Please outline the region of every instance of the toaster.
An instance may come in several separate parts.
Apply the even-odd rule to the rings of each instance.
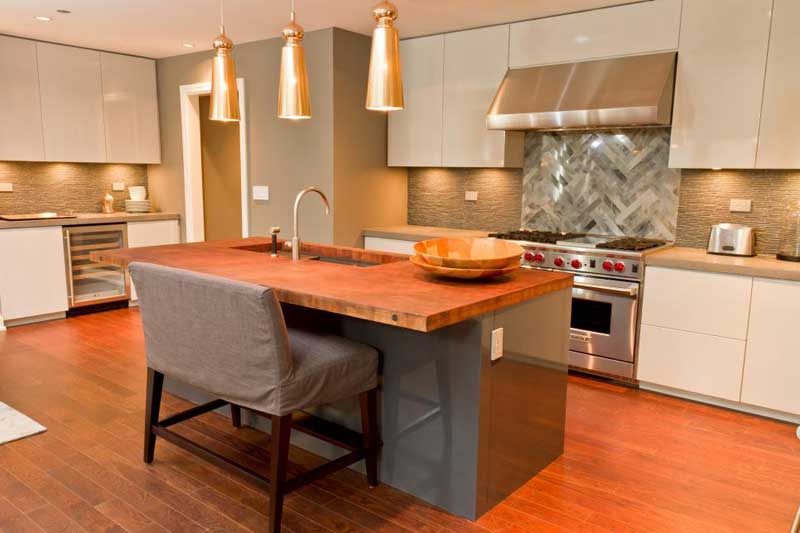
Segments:
[[[726,223],[712,225],[708,241],[707,252],[713,254],[741,256],[754,256],[756,240],[755,231],[751,227],[738,224]]]

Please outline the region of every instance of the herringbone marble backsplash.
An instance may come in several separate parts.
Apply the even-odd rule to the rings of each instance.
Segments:
[[[9,182],[13,184],[14,192],[0,192],[0,214],[17,214],[48,211],[100,212],[103,198],[106,192],[111,192],[115,199],[115,210],[124,212],[124,201],[128,196],[127,187],[135,185],[147,185],[146,165],[119,164],[55,163],[18,162],[0,162],[0,182]],[[126,192],[112,192],[112,182],[125,182]]]
[[[668,168],[669,146],[669,128],[643,128],[585,132],[529,132],[526,136],[522,199],[522,223],[525,228],[558,231],[571,231],[658,238],[675,239],[680,183],[680,170]]]

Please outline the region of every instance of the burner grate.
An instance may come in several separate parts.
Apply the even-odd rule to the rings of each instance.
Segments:
[[[625,251],[641,251],[657,247],[666,244],[664,240],[624,237],[622,238],[616,239],[597,244],[595,248],[604,249],[609,249]]]
[[[555,244],[560,241],[577,238],[585,236],[585,233],[566,233],[546,231],[528,230],[518,230],[514,231],[492,233],[488,236],[503,239],[525,241],[546,244]]]

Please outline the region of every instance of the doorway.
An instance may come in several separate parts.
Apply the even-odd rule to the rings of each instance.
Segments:
[[[180,91],[184,178],[184,205],[186,242],[249,237],[249,229],[247,132],[244,79],[238,78],[237,83],[241,121],[237,123],[220,123],[207,120],[211,82],[180,86]]]

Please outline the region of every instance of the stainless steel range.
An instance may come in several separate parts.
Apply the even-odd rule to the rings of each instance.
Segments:
[[[575,274],[573,291],[569,363],[575,368],[630,379],[635,378],[639,299],[644,270],[643,255],[668,246],[667,241],[589,234],[521,230],[489,235],[498,238],[514,240],[524,248],[525,252],[521,260],[523,267],[571,272]]]

